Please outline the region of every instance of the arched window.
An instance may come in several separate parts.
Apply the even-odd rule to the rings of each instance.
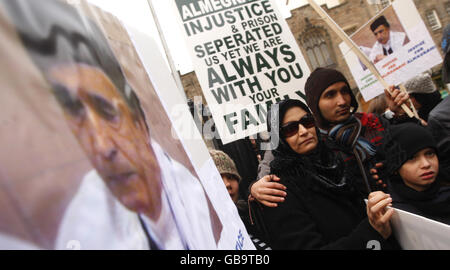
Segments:
[[[318,67],[328,67],[334,65],[334,62],[331,54],[329,45],[327,43],[327,39],[325,33],[320,29],[310,29],[304,36],[302,40],[302,44],[311,65],[312,70]]]

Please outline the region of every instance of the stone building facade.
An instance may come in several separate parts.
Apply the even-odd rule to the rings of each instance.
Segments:
[[[318,66],[326,66],[340,70],[347,77],[352,88],[357,89],[356,84],[352,76],[339,47],[341,40],[326,24],[318,15],[311,6],[307,5],[298,8],[291,11],[292,16],[286,20],[311,70]],[[342,29],[349,35],[353,33],[386,6],[390,3],[386,0],[381,0],[379,5],[370,5],[367,0],[341,0],[338,5],[328,9],[327,5],[322,6],[325,10]],[[440,48],[441,40],[444,27],[450,23],[450,0],[414,0],[416,6],[431,35],[437,46]],[[196,96],[203,96],[198,79],[195,75],[195,71],[182,76],[182,83],[188,98],[192,99]],[[444,87],[440,80],[441,74],[441,66],[438,66],[433,69],[433,78],[440,88]],[[366,109],[368,104],[365,103],[362,98],[358,98],[362,109]]]

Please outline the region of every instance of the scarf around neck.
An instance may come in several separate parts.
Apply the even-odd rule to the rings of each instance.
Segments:
[[[327,148],[324,143],[319,140],[319,142],[316,148],[312,153],[305,155],[301,155],[296,153],[283,143],[275,150],[273,151],[274,159],[270,165],[272,172],[280,177],[284,176],[300,180],[295,180],[297,186],[303,186],[317,189],[321,189],[344,192],[350,190],[348,182],[348,178],[345,173],[345,165],[341,158],[332,151]]]
[[[351,115],[345,122],[338,124],[331,129],[328,133],[328,137],[333,141],[339,146],[348,152],[353,152],[353,149],[356,149],[363,162],[376,154],[376,150],[375,146],[363,137],[361,135],[362,126],[361,122],[358,118],[353,115]]]

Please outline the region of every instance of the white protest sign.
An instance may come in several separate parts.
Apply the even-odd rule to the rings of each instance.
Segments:
[[[396,1],[389,7],[373,18],[365,25],[352,35],[351,38],[370,59],[375,65],[383,78],[390,84],[397,85],[404,82],[412,77],[437,65],[442,63],[442,58],[435,43],[430,35],[415,6],[413,0],[405,0],[403,1]],[[360,90],[363,98],[367,101],[377,96],[382,93],[384,88],[345,43],[341,43],[340,48]],[[390,27],[385,27],[382,16]]]
[[[304,99],[304,85],[310,72],[298,46],[287,24],[273,0],[175,0],[175,8],[184,33],[198,78],[221,139],[224,144],[261,132],[266,130],[266,120],[267,106],[286,98]]]
[[[395,209],[394,215],[391,219],[391,222],[395,236],[402,248],[408,250],[450,250],[450,226],[430,219],[401,210]]]

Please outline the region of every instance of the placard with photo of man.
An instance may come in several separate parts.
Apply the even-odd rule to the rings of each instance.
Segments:
[[[415,5],[412,0],[405,0],[403,1],[396,1],[391,5],[372,18],[351,36],[351,38],[361,51],[368,57],[368,61],[372,62],[375,66],[380,74],[388,84],[397,85],[406,81],[412,77],[434,67],[442,62],[442,58]],[[358,87],[363,97],[366,102],[383,93],[384,88],[370,71],[349,47],[345,43],[341,43],[339,46]]]

